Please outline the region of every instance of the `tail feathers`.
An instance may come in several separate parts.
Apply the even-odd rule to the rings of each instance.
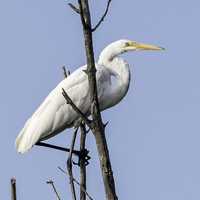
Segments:
[[[19,134],[16,139],[15,144],[16,148],[18,152],[18,153],[22,153],[22,154],[26,152],[32,148],[32,147],[39,138],[30,138],[32,134],[29,133],[30,129],[29,131],[30,120],[30,118],[26,123],[24,127]]]
[[[15,141],[15,146],[18,152],[18,153],[22,153],[21,150],[22,150],[21,145],[22,147],[22,142],[23,136],[30,122],[30,118],[26,123],[22,130],[20,132]]]
[[[22,154],[25,153],[32,148],[33,145],[29,145],[31,144],[27,141],[27,137],[25,137],[22,133],[21,137],[17,137],[16,141],[15,142],[16,147],[17,151],[17,152]]]

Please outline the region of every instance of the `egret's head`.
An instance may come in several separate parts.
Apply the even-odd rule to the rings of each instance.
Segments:
[[[152,45],[141,43],[134,41],[123,39],[114,42],[110,44],[101,52],[100,57],[99,59],[102,60],[110,60],[110,61],[115,57],[126,52],[132,51],[147,50],[164,50],[164,48]]]

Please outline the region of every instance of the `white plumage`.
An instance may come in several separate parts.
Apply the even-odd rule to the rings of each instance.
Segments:
[[[16,139],[16,147],[18,152],[23,153],[29,150],[33,145],[39,141],[47,139],[72,126],[74,121],[78,119],[78,115],[68,103],[67,105],[62,93],[62,87],[64,89],[75,104],[82,112],[88,115],[90,114],[89,88],[87,75],[83,71],[87,66],[83,66],[74,71],[72,74],[58,84],[56,88],[50,93],[31,117],[27,121]],[[119,40],[107,46],[102,52],[96,65],[97,72],[96,76],[99,102],[101,110],[114,106],[116,104],[124,97],[128,90],[130,79],[130,73],[128,64],[121,58],[118,55],[130,50],[137,50],[141,49],[146,50],[161,50],[162,48],[150,45],[142,44],[127,40]]]

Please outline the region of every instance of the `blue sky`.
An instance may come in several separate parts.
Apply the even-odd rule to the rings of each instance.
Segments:
[[[179,0],[162,1],[156,0],[148,1],[142,0],[138,1],[126,0],[128,1],[113,0],[109,13],[103,24],[94,35],[94,46],[96,59],[104,47],[111,42],[123,38],[159,45],[166,48],[166,52],[141,52],[129,53],[123,56],[130,63],[132,76],[131,85],[127,96],[119,105],[103,113],[103,119],[110,122],[106,132],[116,183],[117,192],[119,199],[152,200],[191,200],[200,198],[200,163],[199,159],[200,145],[200,125],[199,121],[200,113],[200,61],[199,56],[200,48],[199,41],[200,29],[198,25],[200,16],[199,8],[200,4],[198,0],[184,1]],[[17,154],[14,145],[14,140],[26,120],[30,116],[45,97],[59,82],[63,77],[61,66],[65,65],[72,71],[86,63],[81,25],[79,17],[67,6],[68,1],[42,1],[13,0],[9,1],[0,1],[0,64],[1,68],[0,79],[1,98],[0,102],[1,116],[1,136],[0,155],[1,159],[0,182],[0,199],[10,199],[10,178],[14,176],[17,178],[17,192],[20,200],[49,199],[56,199],[51,189],[45,182],[50,178],[54,180],[62,199],[70,199],[71,195],[67,178],[58,170],[57,166],[65,167],[66,155],[65,153],[35,147],[28,153],[24,155]],[[93,136],[89,135],[87,141],[87,146],[91,151],[92,159],[88,169],[88,192],[96,199],[104,199],[104,193],[95,143]],[[106,0],[91,3],[93,23],[97,22],[106,5]],[[68,130],[49,141],[64,146],[69,145],[72,131]],[[78,169],[74,174],[78,175]]]

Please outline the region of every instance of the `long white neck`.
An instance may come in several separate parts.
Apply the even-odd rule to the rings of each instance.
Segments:
[[[111,83],[106,93],[105,100],[102,106],[102,109],[106,109],[107,108],[115,105],[121,101],[122,99],[126,94],[128,90],[130,81],[130,72],[128,63],[127,63],[121,58],[116,56],[119,54],[119,53],[116,55],[113,54],[115,53],[110,52],[105,49],[101,54],[99,58],[98,64],[102,65],[108,69],[111,75]]]

